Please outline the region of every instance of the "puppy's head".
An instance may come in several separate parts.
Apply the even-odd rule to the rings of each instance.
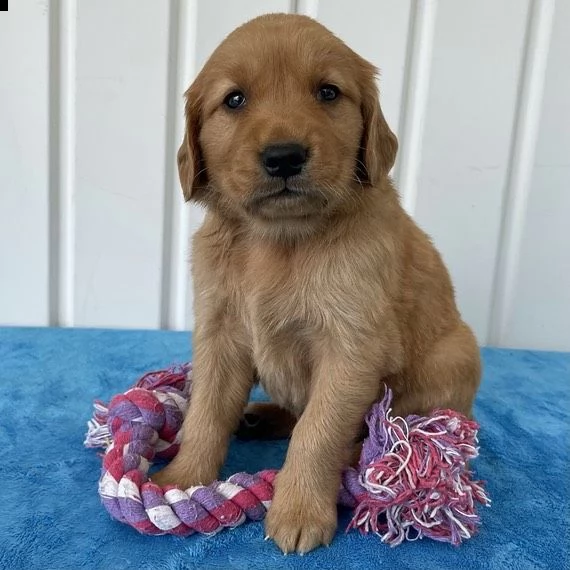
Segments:
[[[374,67],[356,54],[324,27],[307,17],[288,15],[268,15],[253,20],[234,31],[215,51],[186,94],[186,134],[178,155],[179,172],[184,195],[239,218],[247,219],[256,226],[274,233],[304,231],[354,204],[355,194],[379,183],[387,175],[395,160],[397,141],[387,125],[379,106]]]

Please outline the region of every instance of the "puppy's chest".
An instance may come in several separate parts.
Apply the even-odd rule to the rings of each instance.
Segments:
[[[248,275],[244,282],[246,288],[244,292],[246,324],[251,334],[253,354],[261,384],[275,402],[297,414],[301,413],[306,403],[310,386],[311,366],[315,327],[314,313],[316,300],[312,292],[311,278],[307,275],[300,277],[285,264],[273,265],[272,271],[268,271],[275,259],[265,262],[265,265],[259,257],[248,266]]]
[[[290,336],[297,332],[300,336],[313,326],[315,312],[323,302],[315,293],[317,287],[314,281],[315,269],[308,269],[303,275],[292,262],[287,263],[283,260],[271,258],[264,260],[262,256],[252,259],[246,269],[246,273],[244,297],[246,302],[247,316],[250,322],[251,329],[267,337],[284,334]]]

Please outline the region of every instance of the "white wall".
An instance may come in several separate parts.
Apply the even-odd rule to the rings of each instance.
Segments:
[[[188,237],[200,223],[202,212],[182,202],[173,158],[182,134],[182,92],[219,41],[239,23],[265,11],[299,11],[315,16],[382,69],[381,96],[387,119],[398,134],[401,148],[395,172],[405,206],[433,237],[451,269],[463,315],[473,325],[482,344],[570,350],[570,223],[570,77],[567,60],[570,49],[570,3],[566,0],[374,0],[245,0],[239,3],[216,0],[51,0],[16,0],[0,18],[0,324],[169,328],[191,327],[191,290],[187,277]]]

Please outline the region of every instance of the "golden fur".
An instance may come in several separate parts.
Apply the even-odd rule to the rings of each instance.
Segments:
[[[185,197],[207,206],[206,219],[193,240],[193,273],[195,292],[194,389],[179,455],[155,478],[160,484],[175,483],[184,487],[214,481],[226,455],[229,439],[240,423],[254,380],[257,376],[274,403],[296,419],[285,464],[277,479],[274,499],[265,522],[266,533],[285,551],[304,552],[331,541],[337,524],[336,502],[341,470],[349,460],[366,412],[388,384],[395,394],[394,406],[396,414],[425,413],[436,407],[450,407],[469,414],[480,379],[479,352],[473,335],[458,313],[448,272],[427,235],[405,214],[388,174],[396,157],[397,141],[385,121],[378,100],[374,68],[317,22],[303,16],[269,15],[255,19],[234,31],[215,51],[186,94],[187,131],[179,153],[180,178]],[[299,195],[281,198],[266,197],[282,187],[285,181],[266,176],[258,155],[268,144],[296,141],[310,149],[304,172],[286,181]],[[245,107],[233,111],[223,105],[224,96],[238,88],[248,97]],[[315,95],[322,83],[338,85],[341,94],[335,101],[320,101]],[[256,413],[276,411],[257,405]]]

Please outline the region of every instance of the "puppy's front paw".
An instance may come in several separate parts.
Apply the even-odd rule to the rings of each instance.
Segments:
[[[295,551],[302,554],[310,551],[321,545],[329,545],[333,538],[337,525],[337,513],[335,505],[325,506],[314,501],[305,501],[294,490],[277,486],[274,499],[266,517],[265,526],[266,537],[273,539],[280,549],[286,554]]]
[[[195,485],[207,485],[216,479],[217,473],[212,470],[208,470],[205,465],[199,467],[186,461],[178,461],[175,457],[165,468],[150,476],[150,479],[160,487],[164,487],[168,485],[175,485],[182,489],[186,489]]]

